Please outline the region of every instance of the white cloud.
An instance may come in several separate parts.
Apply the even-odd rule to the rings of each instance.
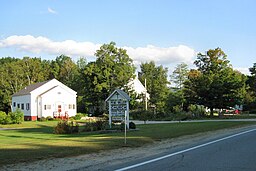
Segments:
[[[139,63],[142,62],[154,61],[159,64],[164,64],[166,65],[171,63],[184,62],[190,62],[196,54],[195,50],[184,45],[180,45],[176,47],[168,47],[166,48],[158,47],[151,45],[149,45],[145,47],[131,48],[133,47],[124,47],[124,49],[126,49],[128,54],[132,57],[134,61]]]
[[[48,7],[48,9],[47,9],[49,13],[53,14],[57,14],[57,11],[53,10],[52,8]]]
[[[89,42],[78,42],[71,40],[67,40],[60,42],[55,42],[45,37],[40,37],[42,36],[36,37],[30,35],[22,36],[20,36],[14,35],[0,41],[0,48],[9,47],[14,47],[21,51],[25,51],[35,53],[35,54],[44,53],[52,55],[58,55],[63,54],[73,56],[93,56],[97,49],[99,49],[100,45],[101,44],[96,44]]]
[[[22,36],[12,35],[14,36],[7,37],[6,39],[0,40],[0,48],[13,47],[21,51],[31,52],[37,54],[44,53],[42,54],[58,55],[63,54],[71,56],[78,56],[93,57],[96,50],[100,48],[101,45],[90,42],[77,42],[73,40],[58,41],[53,41],[45,37],[40,36],[36,37],[30,35]],[[127,50],[127,54],[134,60],[135,64],[139,64],[142,62],[154,61],[158,64],[169,65],[167,64],[175,63],[184,62],[188,63],[192,61],[196,54],[196,52],[191,48],[184,45],[180,45],[176,47],[169,47],[165,48],[161,47],[157,47],[152,45],[149,45],[145,47],[139,47],[135,48],[131,47],[121,47]]]

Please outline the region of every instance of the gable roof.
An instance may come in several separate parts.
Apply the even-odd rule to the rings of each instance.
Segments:
[[[130,89],[134,91],[137,95],[141,95],[141,94],[145,95],[146,94],[147,99],[150,99],[150,94],[148,93],[146,88],[145,87],[138,78],[137,75],[135,78],[131,79],[130,80],[127,85]]]
[[[52,80],[48,80],[46,81],[33,84],[30,85],[25,87],[25,88],[14,94],[11,96],[17,96],[26,95],[31,94],[29,93],[36,89],[50,81]]]
[[[109,101],[109,100],[116,92],[124,98],[124,99],[129,100],[131,99],[128,94],[123,91],[124,90],[119,89],[115,89],[111,94],[105,101]]]

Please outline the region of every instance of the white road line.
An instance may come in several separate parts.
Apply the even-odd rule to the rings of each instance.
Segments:
[[[193,147],[183,150],[173,153],[157,158],[140,163],[126,167],[115,170],[118,171],[123,171],[131,169],[137,167],[154,162],[170,157],[183,153],[197,149],[203,147],[219,142],[225,140],[238,136],[254,131],[256,131],[256,129],[252,129],[247,131],[246,131],[232,135],[219,139],[206,143]]]

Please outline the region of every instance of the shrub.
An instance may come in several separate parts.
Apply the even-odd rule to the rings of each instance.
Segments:
[[[181,106],[179,105],[175,105],[177,106],[173,106],[173,112],[177,114],[177,113],[181,113],[183,110]]]
[[[84,115],[82,113],[77,113],[74,117],[73,116],[74,120],[80,120]]]
[[[109,120],[109,115],[104,113],[102,116],[103,120]]]
[[[193,116],[194,117],[198,118],[204,116],[205,116],[206,112],[205,113],[205,108],[201,105],[194,105],[192,104],[188,106],[189,113],[190,112],[191,112]]]
[[[0,124],[5,124],[5,119],[7,116],[5,112],[1,111],[0,112]]]
[[[58,122],[58,123],[56,127],[54,127],[54,133],[57,134],[68,134],[77,133],[79,132],[79,128],[78,124],[73,122],[72,120],[71,122],[65,121],[62,121]]]
[[[256,114],[256,109],[253,109],[249,111],[249,114]]]
[[[134,122],[130,122],[129,125],[129,129],[136,129],[136,126]]]
[[[46,120],[50,121],[54,120],[51,116],[47,116],[46,119]]]
[[[38,118],[38,121],[44,122],[48,120],[44,117],[40,117],[42,118]]]
[[[79,127],[78,123],[71,121],[69,125],[70,127],[70,133],[78,133],[79,131]]]
[[[96,130],[105,130],[108,124],[108,122],[104,120],[97,120],[95,123]]]
[[[190,113],[178,113],[180,114],[176,114],[175,118],[177,119],[175,120],[183,121],[187,120],[192,119],[192,114]]]
[[[123,131],[125,130],[125,123],[123,121],[120,125],[120,130]]]
[[[108,126],[107,124],[106,130],[121,130],[121,129],[120,125],[117,125],[112,123],[110,128],[109,124]]]
[[[106,130],[108,126],[108,122],[104,120],[98,120],[94,122],[87,122],[85,123],[83,131],[88,132],[93,131]]]
[[[17,124],[21,124],[24,120],[24,113],[19,109],[18,109],[13,112],[11,112],[7,115],[10,115],[12,122],[12,123]]]
[[[6,119],[5,117],[3,125],[4,124],[12,124],[13,123],[12,119],[10,115],[6,115]]]
[[[88,122],[86,123],[85,124],[83,130],[85,132],[97,131],[96,130],[93,122]]]
[[[62,121],[62,119],[60,118],[54,118],[55,121]]]
[[[62,121],[58,122],[58,123],[56,127],[54,127],[54,133],[57,134],[64,134],[68,132],[69,131],[68,124],[66,121]]]
[[[138,117],[139,117],[139,119],[144,121],[145,124],[147,120],[150,120],[154,118],[154,113],[152,111],[146,110],[148,111],[144,110],[142,111],[141,111]]]
[[[135,120],[141,119],[139,117],[139,116],[141,112],[141,110],[134,110],[130,111],[130,118],[134,119]]]

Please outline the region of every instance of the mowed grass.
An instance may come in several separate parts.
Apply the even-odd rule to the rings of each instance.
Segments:
[[[98,152],[102,150],[107,150],[119,148],[124,148],[124,132],[103,134],[98,132],[83,133],[68,135],[59,135],[53,134],[53,127],[57,125],[57,122],[53,121],[51,122],[25,122],[20,125],[2,126],[1,124],[0,127],[10,127],[18,129],[0,130],[0,165],[22,162],[29,162],[44,159],[49,159],[59,157],[75,156],[78,155]],[[138,147],[147,143],[151,143],[157,140],[161,140],[166,139],[203,132],[221,129],[239,127],[247,125],[256,124],[256,122],[234,122],[230,121],[226,122],[222,121],[218,122],[209,122],[187,123],[157,124],[137,125],[138,131],[129,131],[127,134],[127,142],[129,147]]]

